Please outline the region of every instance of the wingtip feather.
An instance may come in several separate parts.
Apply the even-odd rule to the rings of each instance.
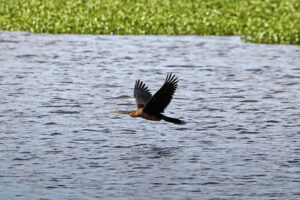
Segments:
[[[178,78],[175,74],[171,73],[168,73],[166,78],[165,82],[168,82],[173,84],[177,84],[178,82]]]

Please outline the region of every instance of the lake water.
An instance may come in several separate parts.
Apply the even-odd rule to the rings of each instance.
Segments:
[[[0,32],[0,198],[6,199],[171,199],[300,199],[300,46],[268,45],[245,43],[238,37],[152,36],[57,35],[35,34],[21,32]],[[166,111],[166,115],[183,119],[188,123],[182,126],[164,122],[154,122],[111,113],[116,110],[133,110],[137,108],[132,97],[135,80],[142,79],[154,94],[161,86],[168,72],[173,72],[180,78],[179,86],[171,103]]]

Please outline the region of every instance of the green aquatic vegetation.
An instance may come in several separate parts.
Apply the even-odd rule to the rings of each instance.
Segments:
[[[178,35],[241,35],[246,41],[262,43],[300,44],[300,0],[46,0],[0,0],[0,30],[20,30],[41,33],[65,33],[88,34],[155,34]]]

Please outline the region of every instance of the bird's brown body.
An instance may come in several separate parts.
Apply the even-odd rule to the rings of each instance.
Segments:
[[[133,117],[140,117],[148,120],[155,121],[159,121],[162,119],[154,115],[150,115],[144,112],[143,113],[143,108],[141,108],[136,111],[131,111],[130,116]]]
[[[136,82],[134,90],[134,96],[138,109],[139,110],[133,111],[116,111],[116,113],[128,114],[132,117],[140,117],[148,120],[155,121],[165,120],[165,121],[177,124],[185,124],[185,122],[179,119],[168,117],[162,114],[171,101],[177,87],[178,82],[178,78],[170,73],[168,74],[165,82],[163,86],[152,96],[148,88],[142,81],[138,80]]]

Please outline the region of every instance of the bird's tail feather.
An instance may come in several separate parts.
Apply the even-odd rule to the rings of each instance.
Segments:
[[[168,117],[163,115],[162,119],[168,122],[170,122],[175,124],[182,125],[186,124],[187,123],[179,119],[175,118]]]

